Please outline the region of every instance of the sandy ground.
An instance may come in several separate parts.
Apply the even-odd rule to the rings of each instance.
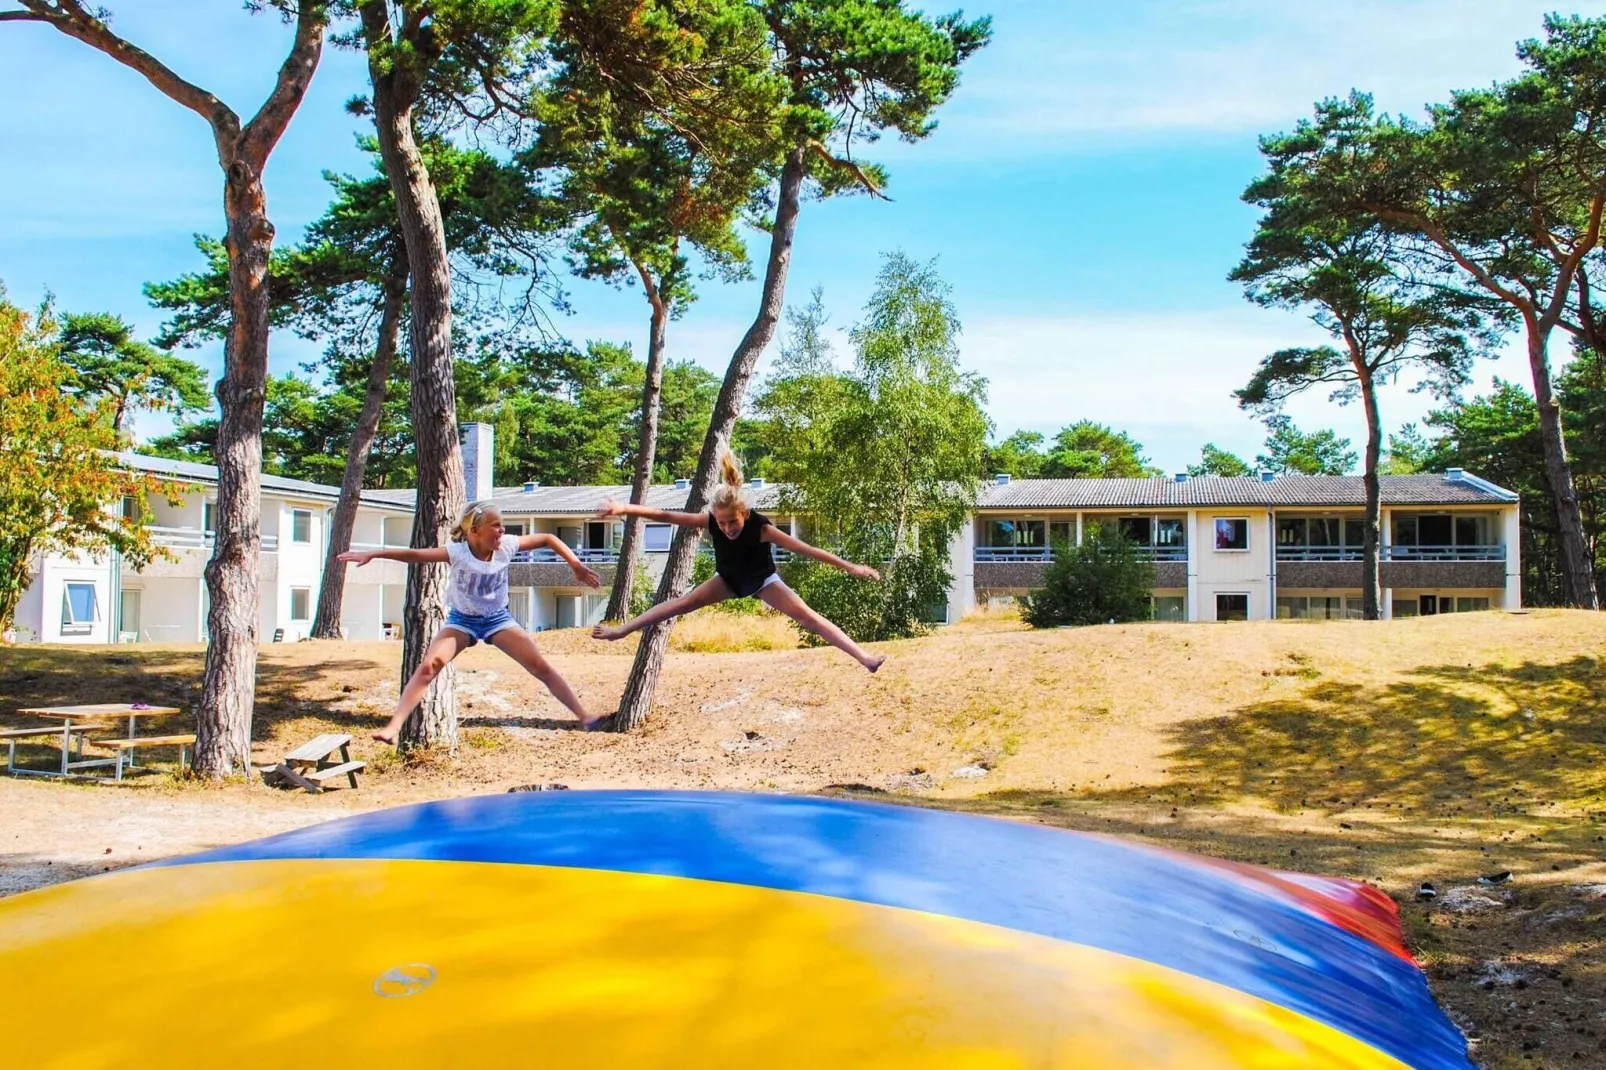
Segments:
[[[1008,620],[965,624],[926,639],[885,646],[893,660],[874,678],[832,650],[670,655],[652,721],[632,736],[578,734],[558,705],[496,651],[477,647],[460,660],[461,742],[457,756],[403,763],[365,736],[386,714],[397,682],[397,644],[310,643],[262,651],[254,752],[265,763],[322,730],[357,734],[356,755],[373,763],[360,789],[309,797],[250,784],[207,786],[153,774],[124,787],[0,779],[0,894],[385,806],[544,783],[861,794],[1106,832],[1239,860],[1371,880],[1400,900],[1408,934],[1438,993],[1485,1067],[1606,1066],[1606,642],[1606,615],[1540,611],[1373,623],[1268,622],[1229,626],[1140,625],[1033,633]],[[199,688],[199,648],[0,648],[0,715],[25,704],[121,700],[188,705]],[[622,687],[631,650],[557,632],[542,644],[588,703],[606,710]],[[1424,879],[1438,886],[1438,899],[1419,904],[1412,893]],[[1510,883],[1480,886],[1478,876],[1510,870]]]

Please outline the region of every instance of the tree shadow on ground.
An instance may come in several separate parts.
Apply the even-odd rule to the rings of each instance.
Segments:
[[[140,719],[138,730],[143,736],[195,731],[195,708],[200,699],[205,657],[204,648],[124,648],[109,655],[104,647],[28,646],[0,647],[0,723],[11,728],[34,720],[15,713],[24,708],[107,702],[142,702],[150,705],[179,707],[180,714]],[[275,739],[281,727],[310,718],[356,734],[383,723],[383,716],[343,709],[325,702],[309,702],[303,696],[317,685],[375,671],[377,663],[357,657],[300,665],[285,664],[269,660],[259,662],[252,722],[252,741],[260,742]],[[19,764],[26,753],[30,765],[48,765],[48,754],[59,755],[59,749],[43,741],[18,746]]]

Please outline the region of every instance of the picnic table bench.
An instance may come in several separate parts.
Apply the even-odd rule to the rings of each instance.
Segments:
[[[91,745],[115,751],[116,770],[115,778],[121,782],[125,768],[136,768],[134,757],[136,749],[157,746],[177,746],[179,750],[179,767],[181,774],[186,764],[186,748],[194,746],[196,739],[195,734],[174,734],[172,735],[90,740]]]
[[[357,773],[365,768],[366,762],[350,759],[349,748],[352,737],[348,734],[323,734],[295,749],[266,775],[275,777],[285,783],[313,793],[322,793],[327,782],[345,775],[351,788],[358,788]],[[339,755],[338,761],[333,756],[337,751]]]
[[[150,741],[169,737],[148,737],[140,741],[134,736],[138,718],[174,715],[183,712],[177,707],[153,706],[142,703],[102,703],[20,709],[17,713],[59,721],[60,727],[14,729],[18,734],[6,740],[10,746],[8,772],[14,775],[68,777],[78,770],[116,766],[119,781],[125,768],[133,768],[135,747],[154,744]],[[49,735],[60,737],[62,751],[59,771],[23,768],[15,765],[15,739]],[[107,721],[120,721],[127,718],[127,736],[115,742],[122,744],[132,740],[134,745],[119,750],[116,757],[84,759],[82,755],[83,733],[104,726]],[[113,741],[90,739],[91,745],[102,745]],[[194,736],[189,736],[185,742],[194,743]],[[73,757],[74,745],[77,751],[77,761]]]

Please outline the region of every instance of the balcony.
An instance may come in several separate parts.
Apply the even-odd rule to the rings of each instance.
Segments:
[[[1380,561],[1409,562],[1504,561],[1506,556],[1505,546],[1501,545],[1397,546],[1380,547]],[[1277,561],[1304,562],[1359,562],[1363,560],[1363,552],[1358,546],[1278,546]]]
[[[1045,564],[1055,560],[1052,547],[1018,547],[976,547],[973,560],[977,563],[1036,563]],[[1157,562],[1185,562],[1187,558],[1187,547],[1161,546],[1137,546],[1138,556]]]
[[[168,527],[151,525],[146,529],[151,535],[153,544],[171,549],[211,549],[215,541],[215,533],[187,527]],[[273,553],[278,551],[278,539],[276,535],[264,534],[260,536],[262,553]]]

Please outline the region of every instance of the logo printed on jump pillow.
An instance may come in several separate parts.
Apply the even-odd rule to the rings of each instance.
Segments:
[[[431,986],[438,975],[433,966],[421,963],[410,963],[387,970],[374,980],[373,989],[376,995],[385,998],[403,998],[415,995]]]

